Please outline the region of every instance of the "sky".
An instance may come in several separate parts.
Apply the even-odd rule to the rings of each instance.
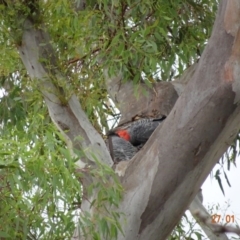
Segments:
[[[229,187],[222,173],[221,176],[222,182],[225,194],[225,197],[223,194],[216,179],[210,176],[207,178],[202,187],[203,199],[203,205],[208,209],[214,206],[218,206],[218,210],[216,207],[212,209],[212,214],[217,214],[221,216],[221,223],[226,224],[227,219],[227,215],[234,216],[229,219],[234,219],[233,225],[238,224],[240,227],[240,167],[238,166],[240,163],[240,157],[236,161],[237,168],[231,164],[231,170],[226,172],[230,182],[231,186]],[[229,237],[236,237],[240,238],[238,235],[228,234]],[[215,166],[212,173],[215,173],[219,166]],[[224,168],[227,169],[227,166]]]

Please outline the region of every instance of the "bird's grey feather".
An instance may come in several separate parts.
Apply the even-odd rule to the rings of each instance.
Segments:
[[[111,136],[113,155],[113,161],[116,162],[124,161],[132,159],[135,154],[137,153],[138,149],[132,145],[129,141],[127,141],[124,139],[117,136]],[[106,145],[109,146],[109,144]]]

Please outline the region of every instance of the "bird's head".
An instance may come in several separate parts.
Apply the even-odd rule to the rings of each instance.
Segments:
[[[115,132],[118,134],[119,138],[120,137],[126,140],[126,141],[130,141],[130,136],[127,130],[120,129]]]
[[[130,141],[130,136],[127,130],[123,129],[118,129],[114,131],[109,131],[107,135],[110,136],[115,136],[113,135],[118,136],[121,138],[125,139],[126,141]]]

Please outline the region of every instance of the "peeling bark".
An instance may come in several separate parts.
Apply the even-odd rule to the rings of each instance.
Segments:
[[[236,0],[229,0],[227,4],[227,5],[224,17],[224,25],[227,33],[231,34],[232,36],[236,36],[236,35],[239,30],[240,24],[239,20],[240,12],[240,1]]]

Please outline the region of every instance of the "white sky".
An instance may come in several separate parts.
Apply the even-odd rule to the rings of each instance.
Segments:
[[[228,186],[223,174],[221,176],[223,188],[224,188],[225,196],[223,194],[216,179],[209,176],[206,180],[202,187],[203,197],[203,205],[208,209],[215,205],[219,205],[218,210],[214,209],[212,213],[215,214],[221,215],[222,219],[221,223],[226,224],[226,215],[233,215],[235,220],[233,225],[238,224],[240,227],[240,167],[236,167],[232,165],[230,171],[226,171],[229,181],[230,181],[231,187]],[[219,167],[216,167],[212,170],[214,174]],[[235,163],[239,165],[240,158],[239,157]],[[240,239],[240,237],[236,235],[231,234],[230,236],[239,237],[236,239]]]

